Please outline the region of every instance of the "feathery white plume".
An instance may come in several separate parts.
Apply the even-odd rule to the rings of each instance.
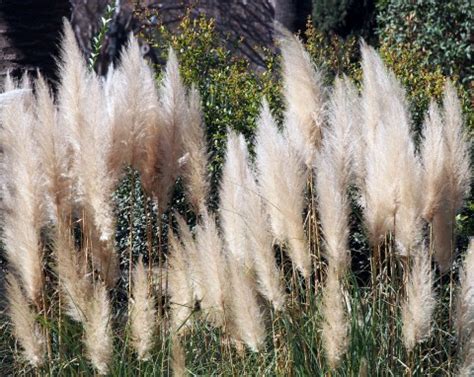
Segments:
[[[322,328],[323,343],[329,364],[333,369],[338,366],[347,350],[349,338],[348,340],[349,325],[346,312],[344,306],[344,298],[342,285],[340,283],[337,271],[329,266],[328,275],[324,289],[323,302],[323,308],[324,322]]]
[[[20,286],[24,288],[26,295],[30,301],[41,307],[40,300],[43,287],[42,252],[40,241],[40,230],[45,221],[43,210],[42,185],[41,172],[39,166],[38,150],[33,133],[36,126],[31,107],[23,98],[0,109],[0,122],[2,126],[0,130],[0,145],[2,150],[1,175],[3,214],[2,212],[3,240],[8,260],[20,281]]]
[[[223,244],[217,229],[215,218],[206,212],[203,215],[201,224],[198,225],[196,231],[196,239],[197,245],[200,255],[200,262],[198,266],[192,266],[198,268],[200,276],[207,276],[203,283],[203,297],[201,303],[201,307],[211,322],[216,326],[221,326],[225,324],[226,299],[228,290],[228,280],[226,272],[226,262],[223,253]]]
[[[248,236],[248,226],[244,212],[244,203],[245,193],[247,189],[245,186],[245,177],[248,173],[247,162],[247,149],[243,136],[238,136],[233,132],[228,132],[227,147],[220,188],[220,222],[223,233],[226,248],[239,262],[244,264],[247,268],[251,268],[251,263]]]
[[[286,131],[291,145],[300,156],[309,169],[312,167],[317,149],[321,140],[321,130],[324,120],[324,105],[325,100],[321,74],[315,68],[308,53],[299,39],[295,36],[287,32],[281,42],[284,95],[286,104],[285,119]]]
[[[140,360],[147,360],[151,349],[153,345],[154,332],[156,327],[155,317],[156,313],[155,308],[155,302],[149,288],[147,272],[146,273],[141,257],[135,267],[133,275],[132,299],[130,311],[130,321],[132,337],[132,343],[137,353]]]
[[[9,314],[13,328],[13,332],[23,349],[24,357],[32,366],[37,367],[43,364],[45,352],[45,341],[44,336],[40,327],[36,320],[36,314],[29,306],[27,298],[23,293],[17,280],[13,275],[9,274],[6,278],[7,283],[6,288],[6,293],[9,305]]]
[[[319,215],[323,232],[329,264],[339,273],[345,271],[349,258],[348,251],[349,219],[350,209],[348,191],[351,174],[351,162],[353,154],[352,150],[353,124],[354,119],[353,110],[357,95],[355,88],[346,77],[344,80],[336,79],[333,93],[331,98],[329,110],[329,125],[325,131],[321,149],[317,159],[316,172]]]
[[[403,337],[406,348],[411,351],[417,343],[419,343],[428,338],[430,334],[432,314],[436,303],[433,290],[433,280],[429,256],[426,248],[423,245],[412,257],[412,262],[406,286],[406,296],[402,306]]]
[[[171,231],[169,237],[170,252],[169,261],[169,291],[171,299],[171,313],[173,332],[184,333],[190,327],[189,322],[193,309],[194,303],[192,287],[190,283],[189,276],[188,259],[183,246]],[[184,222],[184,227],[188,227]]]
[[[207,145],[205,135],[205,128],[202,117],[201,100],[198,90],[194,87],[192,87],[189,94],[188,122],[182,136],[183,137],[184,151],[187,157],[187,160],[183,169],[183,178],[187,184],[187,196],[191,203],[196,214],[198,214],[204,210],[209,193],[209,181],[207,169]]]
[[[258,122],[258,126],[256,142],[256,160],[260,192],[270,217],[272,231],[276,239],[281,243],[288,243],[288,252],[293,262],[303,276],[308,277],[311,269],[311,260],[304,233],[302,216],[304,205],[304,193],[306,182],[306,176],[300,161],[284,136],[278,132],[266,101],[264,101]]]

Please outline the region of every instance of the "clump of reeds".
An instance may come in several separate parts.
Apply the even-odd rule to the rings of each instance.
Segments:
[[[6,287],[10,321],[25,358],[34,368],[43,365],[47,349],[51,354],[56,338],[47,335],[48,325],[65,313],[82,326],[85,355],[99,374],[108,374],[113,362],[112,290],[121,272],[114,248],[115,226],[110,196],[127,166],[137,170],[146,193],[155,201],[160,223],[168,207],[175,182],[182,176],[188,201],[196,216],[193,230],[179,213],[171,213],[167,229],[168,241],[157,249],[166,256],[167,263],[158,267],[166,276],[155,303],[150,272],[154,270],[151,244],[148,272],[140,257],[132,275],[129,302],[130,343],[141,362],[153,358],[157,320],[171,318],[171,326],[164,326],[163,339],[173,341],[162,354],[172,356],[171,365],[174,375],[186,375],[184,343],[202,329],[194,324],[204,319],[221,337],[220,362],[233,355],[225,346],[231,339],[242,357],[246,346],[255,353],[264,351],[267,328],[271,323],[277,372],[282,355],[290,369],[297,358],[289,348],[301,334],[290,334],[294,328],[304,332],[319,315],[316,303],[321,302],[321,333],[328,366],[336,370],[348,352],[351,325],[357,328],[364,318],[349,324],[349,317],[360,318],[350,299],[350,185],[356,184],[375,258],[382,258],[381,246],[390,265],[378,259],[380,270],[372,269],[371,320],[376,318],[385,298],[384,283],[397,284],[397,268],[404,267],[405,298],[398,300],[397,293],[387,293],[391,317],[401,313],[403,341],[411,356],[416,345],[429,338],[436,301],[433,288],[432,250],[442,272],[449,270],[454,249],[454,218],[468,192],[470,182],[469,139],[462,127],[461,107],[452,84],[446,84],[442,110],[432,103],[425,121],[420,154],[415,149],[404,90],[374,50],[362,44],[363,89],[361,97],[347,78],[337,79],[327,104],[321,75],[314,67],[300,40],[288,34],[282,42],[285,113],[281,132],[265,100],[261,105],[253,157],[243,136],[230,131],[220,190],[219,210],[213,213],[206,207],[211,187],[207,174],[207,148],[199,94],[194,87],[188,92],[182,81],[175,52],[171,48],[162,83],[157,89],[153,73],[141,54],[137,39],[131,37],[118,65],[102,80],[87,69],[69,24],[65,22],[60,65],[60,84],[56,100],[41,76],[36,81],[34,95],[28,75],[18,84],[7,77],[4,94],[0,98],[3,238],[10,267]],[[462,363],[459,373],[469,375],[474,358],[473,241],[464,261],[456,311],[456,326]],[[316,178],[317,205],[327,267],[324,285],[316,275],[313,286],[310,251],[303,221],[307,196],[305,187],[313,172]],[[294,273],[291,285],[283,278],[285,258],[275,258],[274,242],[280,245],[304,279]],[[430,224],[430,249],[425,247],[422,217]],[[313,359],[313,344],[302,343],[305,363]],[[291,302],[285,303],[285,289],[293,291]],[[265,355],[251,356],[260,361],[268,359]],[[130,272],[134,263],[130,249]],[[364,306],[365,296],[357,297]],[[170,228],[177,221],[176,233]]]

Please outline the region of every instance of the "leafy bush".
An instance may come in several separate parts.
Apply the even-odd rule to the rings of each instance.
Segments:
[[[378,32],[381,43],[396,48],[413,50],[415,54],[419,54],[419,63],[427,67],[434,68],[439,67],[444,74],[451,77],[457,75],[463,84],[469,83],[473,78],[471,35],[473,11],[471,0],[440,1],[436,0],[421,0],[415,1],[395,0],[391,1],[383,0],[378,2],[378,12],[377,16]]]
[[[329,36],[316,28],[309,19],[305,33],[306,43],[306,48],[312,59],[316,67],[324,72],[329,83],[338,75],[344,74],[353,77],[357,77],[357,73],[359,69],[359,62],[360,54],[357,40],[353,35],[345,39],[334,34]]]

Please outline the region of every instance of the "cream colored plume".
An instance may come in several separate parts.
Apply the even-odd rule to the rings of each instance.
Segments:
[[[203,282],[203,297],[201,303],[201,307],[210,322],[216,326],[221,326],[225,324],[226,316],[227,297],[229,288],[228,277],[225,258],[223,254],[223,243],[217,230],[216,221],[214,216],[205,212],[203,215],[201,224],[198,225],[196,231],[196,239],[197,245],[200,255],[200,263],[192,268],[199,269],[199,275],[207,278]]]
[[[434,257],[443,273],[450,269],[455,244],[454,231],[455,216],[457,212],[462,207],[463,201],[469,193],[472,173],[471,171],[470,158],[471,141],[468,136],[467,132],[463,129],[463,123],[461,106],[455,90],[452,84],[448,81],[444,90],[443,107],[443,120],[444,122],[443,133],[445,145],[444,164],[444,181],[443,200],[438,209],[434,214],[432,223],[433,227],[433,244],[435,252]]]
[[[247,149],[244,138],[231,131],[232,132],[228,132],[226,153],[219,193],[220,203],[219,212],[220,222],[223,233],[226,250],[232,254],[234,258],[244,265],[249,269],[252,265],[251,261],[248,237],[248,227],[247,220],[244,213],[244,201],[246,190],[245,184],[246,174],[248,174],[247,161],[248,157]]]
[[[204,272],[199,267],[201,262],[200,257],[201,254],[196,241],[192,233],[183,217],[177,214],[175,216],[179,229],[179,234],[182,245],[184,255],[186,259],[187,277],[192,293],[193,300],[199,302],[203,299],[204,286],[205,286],[204,282],[207,278]]]
[[[351,140],[354,136],[354,127],[353,123],[356,119],[353,114],[353,110],[357,95],[356,89],[347,78],[342,80],[336,79],[333,93],[331,97],[329,109],[329,124],[324,134],[321,150],[318,156],[315,168],[316,173],[319,214],[325,242],[327,257],[331,266],[339,273],[345,271],[349,260],[348,247],[350,205],[348,195],[348,191],[352,168],[353,145]]]
[[[134,36],[130,35],[126,49],[122,53],[120,59],[120,66],[115,69],[110,67],[105,83],[105,87],[108,113],[111,119],[111,151],[108,161],[108,168],[115,183],[120,178],[125,167],[130,166],[140,171],[143,181],[150,186],[154,167],[156,141],[159,137],[160,129],[158,114],[159,104],[154,75],[152,71],[142,56],[138,42]]]
[[[37,314],[31,309],[27,298],[21,290],[18,280],[11,274],[6,276],[6,294],[9,305],[9,315],[13,328],[13,332],[23,350],[24,357],[32,366],[37,367],[43,363],[45,354],[45,346],[46,342],[42,330],[36,320]]]
[[[43,209],[42,184],[37,144],[34,139],[33,131],[36,126],[31,106],[26,103],[24,97],[5,106],[0,109],[0,122],[2,126],[0,130],[0,144],[2,151],[1,171],[2,217],[3,234],[2,236],[8,261],[13,268],[29,301],[35,303],[37,307],[41,307],[41,297],[43,286],[42,260],[43,256],[40,240],[41,226],[46,223]]]
[[[170,254],[169,257],[169,287],[171,311],[172,331],[180,334],[186,332],[190,327],[190,320],[194,307],[194,303],[192,286],[189,277],[188,259],[182,244],[181,244],[172,231],[169,235]],[[185,228],[188,225],[183,224]]]
[[[324,121],[324,115],[325,97],[321,74],[315,68],[307,51],[298,37],[286,32],[285,37],[280,42],[282,61],[284,96],[286,105],[285,120],[286,131],[291,145],[300,156],[310,170],[314,162],[315,155],[321,141],[321,131]]]
[[[411,258],[412,261],[406,287],[406,296],[402,306],[403,335],[405,346],[411,352],[416,344],[421,342],[430,336],[432,315],[436,303],[433,288],[433,279],[428,251],[423,245]]]
[[[88,305],[85,324],[84,322],[85,337],[84,341],[86,348],[87,356],[93,365],[102,376],[108,373],[113,351],[113,341],[112,337],[110,305],[105,285],[101,283],[97,283],[93,290]]]
[[[443,123],[438,106],[432,101],[430,104],[429,111],[424,121],[422,134],[421,153],[423,168],[423,189],[425,193],[424,200],[423,216],[427,221],[431,222],[435,213],[437,213],[442,204],[443,198],[446,187],[446,168],[445,163],[447,148],[444,138]]]
[[[59,111],[59,120],[62,130],[68,139],[69,159],[68,163],[72,167],[71,172],[76,182],[74,189],[77,203],[84,211],[84,229],[97,234],[99,241],[107,245],[111,245],[115,233],[110,202],[113,187],[113,183],[108,173],[108,158],[110,151],[110,127],[102,88],[96,75],[87,71],[84,58],[78,48],[71,26],[66,20],[64,27],[64,36],[61,47],[61,56],[60,73],[61,81],[58,93]],[[92,248],[92,254],[94,265],[102,274],[105,281],[112,282],[116,279],[117,261],[112,247],[105,247],[101,245],[100,249]],[[101,253],[94,253],[99,249]]]
[[[311,260],[304,233],[303,223],[304,195],[306,180],[306,175],[302,168],[301,161],[290,146],[287,139],[279,133],[266,101],[264,101],[258,122],[258,126],[256,142],[256,162],[258,173],[258,180],[260,191],[270,218],[272,232],[277,241],[288,245],[288,252],[294,264],[305,278],[309,276],[311,268]]]
[[[467,133],[463,127],[462,108],[454,87],[449,80],[444,88],[443,107],[443,118],[445,123],[444,134],[447,147],[447,151],[446,168],[448,172],[448,180],[449,200],[454,213],[462,207],[463,201],[469,194],[472,173],[470,163],[470,155],[471,141]]]
[[[363,131],[365,147],[365,186],[364,190],[365,216],[372,243],[377,244],[383,235],[389,232],[395,232],[399,252],[404,255],[411,249],[416,247],[421,229],[421,198],[419,189],[421,182],[421,166],[418,158],[415,153],[415,149],[410,128],[409,114],[404,91],[392,72],[387,71],[378,54],[372,48],[362,44],[362,64],[364,71],[364,85],[362,94],[363,116]]]
[[[349,330],[349,325],[346,310],[344,306],[345,301],[343,292],[343,288],[339,280],[338,273],[335,269],[329,267],[326,282],[324,289],[323,302],[323,308],[322,308],[324,319],[322,331],[323,344],[328,362],[331,368],[335,369],[340,363],[347,350],[349,340],[348,336]]]
[[[188,101],[188,120],[185,124],[185,128],[182,135],[186,160],[183,170],[183,178],[186,184],[186,190],[188,198],[196,214],[200,213],[204,210],[209,194],[209,175],[207,170],[208,156],[205,129],[202,117],[201,99],[198,90],[193,86],[190,91]]]
[[[97,230],[100,241],[109,242],[113,240],[114,236],[113,211],[110,204],[113,190],[113,185],[108,173],[107,161],[110,150],[110,127],[108,118],[105,112],[105,100],[102,89],[97,77],[92,73],[88,79],[87,86],[88,97],[84,100],[82,111],[86,112],[84,123],[74,125],[73,132],[80,149],[74,165],[74,173],[79,179],[78,200],[92,218],[94,226]]]
[[[265,330],[263,322],[263,317],[259,307],[249,272],[241,263],[229,254],[228,265],[230,275],[231,289],[229,297],[232,319],[232,328],[235,328],[235,337],[245,343],[252,351],[257,352],[263,345],[265,338]]]
[[[38,145],[40,168],[42,172],[42,186],[45,190],[44,195],[46,202],[46,210],[50,219],[55,223],[60,222],[59,217],[65,217],[70,216],[72,209],[72,182],[69,163],[68,165],[68,141],[63,131],[59,126],[58,121],[57,110],[55,106],[54,100],[46,82],[41,75],[38,75],[35,85],[36,90],[35,113],[37,125],[34,130],[34,136]]]
[[[188,105],[186,95],[186,91],[180,76],[178,62],[174,50],[170,48],[168,58],[162,83],[159,89],[160,105],[160,128],[150,140],[148,157],[152,159],[147,162],[147,171],[144,178],[149,177],[150,182],[149,184],[145,178],[144,182],[145,188],[150,185],[150,191],[158,203],[159,210],[162,211],[166,209],[173,188],[177,178],[182,170],[183,164],[183,158],[185,153],[183,147],[183,133],[186,128],[186,122],[188,122]]]
[[[76,251],[71,228],[65,222],[61,221],[57,224],[54,242],[54,252],[56,260],[56,270],[59,280],[62,295],[66,304],[66,313],[73,319],[78,322],[85,322],[87,313],[89,300],[92,295],[93,287],[90,276],[87,270],[87,266],[84,253]]]
[[[280,277],[280,273],[276,264],[273,246],[273,239],[270,228],[269,219],[261,196],[259,192],[256,180],[255,173],[252,171],[246,150],[246,146],[242,136],[240,136],[240,146],[245,149],[243,154],[247,155],[247,160],[245,162],[242,185],[243,189],[242,206],[242,215],[245,219],[247,239],[249,250],[249,256],[252,261],[252,267],[256,274],[258,291],[271,303],[275,310],[282,310],[285,301],[285,297]]]
[[[138,355],[138,360],[148,360],[153,344],[156,326],[156,320],[155,301],[150,290],[149,279],[141,258],[140,258],[134,269],[133,276],[132,299],[130,306],[130,323],[132,344]]]

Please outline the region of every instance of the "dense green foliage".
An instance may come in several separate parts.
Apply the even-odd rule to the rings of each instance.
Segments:
[[[473,13],[472,0],[457,0],[449,1],[427,0],[409,1],[399,0],[383,1],[378,2],[377,24],[380,41],[384,44],[411,50],[420,55],[419,63],[432,69],[438,67],[447,76],[458,76],[463,83],[469,83],[473,78],[471,34],[473,23]]]

